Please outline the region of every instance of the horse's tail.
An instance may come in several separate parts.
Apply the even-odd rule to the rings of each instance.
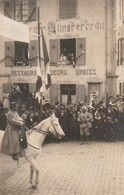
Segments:
[[[1,151],[1,146],[4,133],[4,131],[0,130],[0,153]]]

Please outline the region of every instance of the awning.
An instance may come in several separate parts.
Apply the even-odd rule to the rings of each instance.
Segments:
[[[29,30],[27,25],[23,24],[20,22],[18,22],[2,15],[1,13],[0,16],[0,36],[7,37],[5,38],[11,39],[15,41],[24,42],[29,43],[30,42],[29,39]]]

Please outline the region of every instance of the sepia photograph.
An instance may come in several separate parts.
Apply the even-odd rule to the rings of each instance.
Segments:
[[[0,195],[124,195],[124,106],[124,0],[0,0]]]

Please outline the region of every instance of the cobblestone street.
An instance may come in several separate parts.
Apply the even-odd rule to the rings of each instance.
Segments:
[[[115,142],[111,143],[101,142],[93,142],[89,145],[85,144],[81,146],[79,142],[69,142],[67,143],[59,143],[61,144],[54,143],[48,144],[44,146],[41,154],[38,159],[38,162],[40,170],[39,182],[38,189],[34,190],[30,188],[29,179],[29,164],[21,157],[19,165],[18,165],[8,157],[1,154],[1,158],[0,163],[1,165],[0,174],[2,174],[2,178],[0,181],[0,195],[27,195],[31,194],[42,195],[102,195],[124,195],[124,154],[123,150],[124,146],[124,142]],[[10,166],[10,171],[7,172],[9,169]]]

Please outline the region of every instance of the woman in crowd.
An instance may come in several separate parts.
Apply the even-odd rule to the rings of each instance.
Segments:
[[[3,97],[3,102],[4,108],[9,108],[9,96],[10,96],[7,90],[4,90]]]

